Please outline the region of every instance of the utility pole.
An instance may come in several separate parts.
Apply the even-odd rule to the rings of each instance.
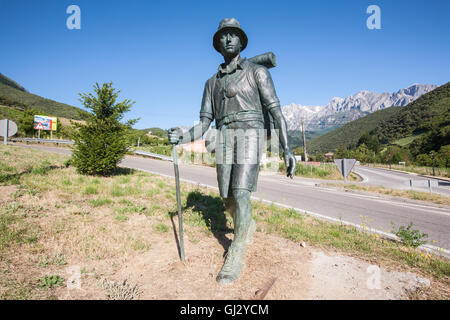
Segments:
[[[433,151],[431,152],[432,164],[433,176],[435,176],[434,160],[434,152]]]
[[[305,164],[308,162],[308,158],[307,154],[306,143],[305,133],[304,126],[304,121],[302,118],[302,124],[301,122],[302,128],[303,144],[304,148]]]

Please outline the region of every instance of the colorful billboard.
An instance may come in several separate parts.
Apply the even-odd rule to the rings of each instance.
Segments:
[[[34,115],[34,129],[39,130],[47,130],[56,131],[57,129],[57,117],[51,117],[38,115]]]

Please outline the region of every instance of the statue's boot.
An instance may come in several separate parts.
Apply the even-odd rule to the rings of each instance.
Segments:
[[[240,275],[244,267],[245,263],[245,245],[236,245],[232,244],[229,249],[226,258],[225,262],[223,266],[216,279],[217,282],[224,284],[229,284],[235,281]]]

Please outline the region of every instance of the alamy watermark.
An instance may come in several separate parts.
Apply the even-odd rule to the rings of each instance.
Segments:
[[[373,30],[375,29],[380,30],[381,28],[381,10],[379,6],[375,5],[371,5],[367,8],[366,13],[368,14],[372,14],[367,18],[366,25],[369,30]]]
[[[381,289],[381,271],[378,265],[371,265],[367,268],[366,272],[370,275],[366,282],[366,285],[368,289]]]
[[[77,5],[71,5],[67,7],[66,12],[66,13],[71,15],[66,19],[66,25],[69,30],[77,29],[81,29],[81,10],[79,6]]]
[[[74,289],[81,289],[81,271],[80,266],[73,266],[66,268],[66,273],[69,275],[66,282],[67,284],[67,289],[71,290]]]
[[[242,129],[234,129],[223,127],[219,129],[211,128],[203,135],[205,143],[206,150],[196,151],[193,145],[185,144],[181,145],[182,151],[179,159],[184,163],[203,164],[213,165],[214,164],[260,164],[262,169],[268,169],[278,171],[279,167],[280,157],[279,130],[275,129],[252,128]],[[201,136],[202,128],[198,125],[194,125],[193,130],[194,136]],[[185,130],[182,135],[184,141],[190,141],[191,132]]]

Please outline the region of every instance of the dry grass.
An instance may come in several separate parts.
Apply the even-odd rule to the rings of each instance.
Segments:
[[[415,191],[411,190],[403,190],[386,188],[381,186],[366,186],[351,184],[343,185],[341,184],[329,183],[324,184],[327,185],[343,189],[348,189],[361,191],[375,193],[416,200],[426,201],[438,204],[450,205],[450,197],[443,195],[426,192]]]
[[[42,288],[39,284],[44,277],[57,276],[67,279],[67,266],[80,266],[84,287],[90,287],[85,296],[77,297],[90,299],[139,298],[139,289],[134,285],[129,285],[126,278],[118,278],[117,272],[122,266],[147,253],[158,249],[161,242],[173,241],[173,217],[177,211],[174,181],[163,177],[142,172],[122,169],[115,175],[108,177],[80,176],[72,167],[64,167],[65,156],[40,152],[36,150],[0,145],[0,174],[1,179],[0,229],[0,299],[43,299],[68,298],[63,288]],[[254,203],[254,216],[258,223],[259,231],[284,237],[297,242],[306,241],[314,246],[337,250],[370,261],[420,273],[434,277],[433,288],[426,297],[449,298],[448,290],[450,271],[448,260],[434,255],[420,256],[420,252],[358,231],[354,228],[350,228],[299,215],[295,211]],[[205,237],[217,236],[230,231],[231,217],[223,215],[224,209],[221,199],[215,191],[183,183],[181,194],[186,235],[188,243],[197,244]]]
[[[140,295],[140,291],[138,285],[129,283],[125,280],[119,283],[112,281],[104,280],[101,285],[107,292],[107,298],[110,300],[134,300],[138,299]]]

